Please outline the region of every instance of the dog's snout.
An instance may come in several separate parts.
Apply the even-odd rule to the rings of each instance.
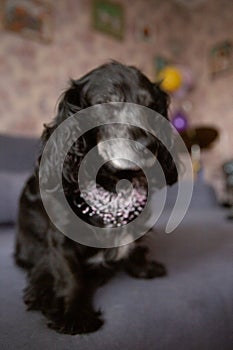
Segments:
[[[113,172],[121,170],[137,171],[145,167],[152,167],[156,160],[157,144],[154,139],[142,137],[141,136],[136,139],[132,140],[129,145],[120,139],[116,143],[116,141],[112,142],[110,140],[107,148],[103,143],[99,143],[98,148],[100,156],[109,163],[109,165]]]

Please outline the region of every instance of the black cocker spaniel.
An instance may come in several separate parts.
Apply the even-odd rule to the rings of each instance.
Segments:
[[[16,239],[15,258],[17,263],[28,270],[28,284],[24,291],[24,300],[28,308],[39,310],[47,317],[49,326],[59,332],[69,334],[86,333],[98,330],[103,324],[101,312],[94,309],[92,299],[95,289],[110,278],[121,267],[131,275],[139,278],[151,278],[165,275],[166,271],[163,265],[155,261],[150,261],[147,257],[148,248],[136,242],[112,248],[101,248],[82,245],[64,235],[51,221],[44,208],[41,198],[39,184],[39,167],[44,146],[57,127],[65,120],[77,112],[92,106],[114,102],[113,111],[119,118],[119,123],[107,123],[112,117],[104,114],[97,117],[103,119],[103,124],[86,132],[72,144],[65,158],[62,176],[63,191],[72,210],[85,222],[95,227],[121,227],[124,234],[131,234],[127,229],[127,224],[140,214],[146,204],[147,184],[144,173],[137,165],[137,156],[133,144],[126,149],[120,139],[130,139],[139,143],[150,150],[148,157],[140,160],[144,167],[152,167],[156,158],[162,168],[167,185],[171,185],[177,181],[178,173],[170,152],[173,145],[172,129],[166,137],[170,150],[153,135],[145,129],[146,122],[141,115],[141,127],[124,123],[128,103],[144,106],[159,113],[167,120],[168,97],[157,84],[152,83],[137,69],[114,61],[93,70],[79,80],[72,80],[69,87],[62,96],[58,108],[57,116],[51,124],[46,125],[42,137],[42,148],[34,172],[27,182],[23,190],[20,201],[18,225],[18,231]],[[78,170],[86,154],[96,145],[98,155],[105,163],[98,172],[96,179],[97,186],[89,185],[90,192],[81,197],[78,182]],[[121,199],[114,201],[116,208],[115,212],[111,206],[111,200],[117,197],[116,188],[118,181],[127,178],[132,184],[135,198],[134,205],[129,205],[126,191],[123,187]],[[43,174],[43,182],[48,181],[47,175],[57,167],[57,158],[49,158]],[[57,142],[64,146],[73,131],[69,130]],[[103,146],[102,142],[112,138],[118,138],[119,142]],[[47,184],[51,191],[56,190],[52,184]],[[57,213],[61,220],[62,216],[58,205]],[[108,205],[108,212],[104,211],[104,203]],[[159,181],[154,186],[160,187]]]

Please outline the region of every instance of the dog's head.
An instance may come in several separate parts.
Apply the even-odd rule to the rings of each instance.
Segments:
[[[117,116],[118,123],[111,123],[111,115],[104,114],[97,117],[102,119],[104,125],[99,126],[83,134],[70,150],[65,161],[63,175],[69,188],[72,189],[72,184],[77,183],[77,170],[84,155],[93,147],[97,145],[98,152],[98,156],[106,162],[99,171],[97,178],[97,182],[103,187],[110,191],[115,191],[115,185],[118,180],[122,178],[126,178],[133,180],[143,179],[143,175],[136,163],[138,155],[135,148],[138,143],[150,150],[148,156],[141,160],[142,167],[151,167],[156,159],[161,165],[167,184],[170,185],[177,181],[177,170],[172,158],[170,151],[173,146],[173,139],[172,128],[166,136],[166,144],[170,146],[168,148],[153,135],[148,131],[146,117],[142,115],[136,117],[140,119],[141,126],[134,126],[124,121],[129,121],[129,115],[127,108],[121,105],[120,107],[115,107],[114,112]],[[61,98],[58,108],[58,113],[53,123],[46,127],[42,137],[45,142],[57,126],[74,113],[92,106],[112,102],[125,102],[139,105],[147,107],[159,113],[167,120],[168,98],[167,94],[160,89],[159,84],[154,84],[147,79],[138,69],[115,62],[111,62],[100,67],[92,71],[78,80],[72,80],[70,86],[64,93]],[[132,143],[126,148],[122,142],[121,139],[130,139],[137,142]],[[119,142],[113,142],[109,141],[107,148],[102,141],[118,138]],[[131,113],[130,118],[135,119],[135,114]],[[58,140],[58,142],[66,142],[63,140]],[[57,166],[53,164],[53,168]]]

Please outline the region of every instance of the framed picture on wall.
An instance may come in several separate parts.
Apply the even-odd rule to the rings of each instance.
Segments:
[[[92,14],[93,28],[101,32],[112,36],[118,39],[122,40],[124,37],[124,9],[122,5],[118,3],[106,0],[93,0],[92,5]]]
[[[228,72],[231,69],[233,69],[233,47],[232,42],[228,41],[224,41],[224,42],[218,44],[213,47],[210,52],[210,73],[211,77],[213,77],[217,76],[222,73]]]
[[[2,4],[2,24],[4,29],[17,33],[30,38],[42,41],[47,43],[52,40],[52,10],[49,4],[47,4],[44,2],[36,0],[5,0]]]

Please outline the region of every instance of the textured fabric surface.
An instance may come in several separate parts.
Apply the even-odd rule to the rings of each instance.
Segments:
[[[230,336],[233,332],[233,299],[232,256],[233,236],[232,223],[225,220],[225,212],[217,207],[212,191],[200,181],[196,183],[191,206],[184,220],[174,233],[167,235],[163,232],[175,195],[176,187],[170,188],[167,209],[163,214],[156,226],[156,231],[148,240],[152,255],[158,260],[166,264],[168,271],[168,277],[149,280],[138,280],[121,273],[97,292],[95,299],[96,307],[103,309],[106,322],[101,330],[90,335],[74,336],[61,335],[47,328],[45,320],[39,312],[26,312],[22,299],[22,291],[26,283],[24,271],[14,265],[13,256],[15,227],[0,225],[0,349],[20,350],[43,349],[70,350],[74,349],[83,350],[101,349],[116,350],[155,350],[230,350],[233,340]],[[16,190],[12,190],[12,200],[17,202],[17,192],[23,180],[18,176],[26,176],[27,171],[32,168],[38,147],[37,140],[22,139],[0,136],[0,171],[14,181]],[[1,189],[1,212],[9,199],[3,199]]]
[[[103,328],[99,331],[90,335],[74,336],[60,335],[46,327],[44,317],[39,312],[26,312],[22,299],[22,290],[25,285],[25,273],[13,263],[12,255],[15,229],[11,227],[2,227],[0,231],[0,264],[1,268],[0,281],[0,349],[32,350],[47,349],[65,350],[72,349],[86,350],[99,349],[119,350],[118,349],[132,350],[153,349],[160,350],[208,350],[232,350],[233,311],[232,247],[233,241],[232,223],[225,221],[225,214],[224,210],[202,208],[202,210],[190,210],[182,223],[174,233],[167,235],[162,232],[168,215],[163,215],[158,224],[155,232],[148,241],[154,256],[159,260],[165,263],[168,269],[168,277],[149,280],[138,280],[121,273],[106,285],[99,289],[95,298],[96,307],[103,309],[106,322]]]
[[[32,171],[39,148],[39,141],[34,138],[18,137],[0,134],[0,210],[0,223],[15,222],[18,208],[18,199],[23,186],[31,171]]]
[[[23,172],[19,173],[13,172],[0,172],[0,192],[1,196],[0,205],[0,223],[12,223],[16,222],[17,215],[18,209],[18,203],[19,197],[23,187],[26,180],[29,176],[29,172]]]
[[[23,172],[33,168],[33,165],[35,161],[37,153],[39,149],[39,141],[35,138],[18,137],[0,134],[0,170],[12,172]]]

